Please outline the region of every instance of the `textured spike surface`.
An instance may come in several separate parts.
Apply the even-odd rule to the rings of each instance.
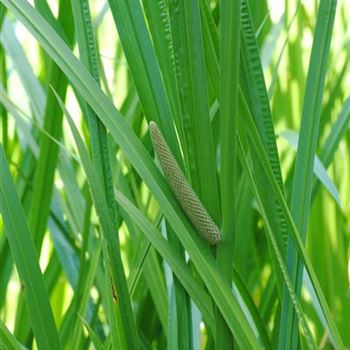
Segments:
[[[191,187],[170,150],[159,128],[154,122],[150,122],[149,126],[153,145],[165,177],[171,189],[185,213],[193,225],[203,238],[212,245],[215,245],[219,243],[221,239],[220,231],[218,227],[212,219],[197,195]]]

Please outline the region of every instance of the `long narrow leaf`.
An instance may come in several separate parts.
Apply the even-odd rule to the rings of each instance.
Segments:
[[[61,349],[60,342],[51,309],[46,288],[40,268],[38,263],[38,259],[25,216],[16,191],[8,166],[7,160],[2,147],[0,147],[1,176],[0,179],[1,199],[0,203],[1,213],[4,221],[7,238],[10,244],[12,255],[23,284],[25,293],[26,304],[34,334],[40,348],[45,349]]]
[[[292,195],[291,202],[291,213],[295,221],[296,226],[299,230],[302,240],[305,241],[312,193],[313,169],[313,163],[317,142],[324,82],[327,70],[327,65],[334,20],[337,0],[323,0],[320,2],[311,56],[303,105],[303,109],[299,141],[294,174]],[[280,329],[279,344],[280,348],[285,349],[296,349],[297,345],[297,327],[293,315],[293,311],[288,297],[285,290],[282,305],[282,312],[281,316],[282,320]],[[288,242],[287,265],[298,296],[301,290],[302,276],[302,264],[292,243]]]

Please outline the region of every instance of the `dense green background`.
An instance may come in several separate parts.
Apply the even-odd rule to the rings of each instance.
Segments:
[[[349,0],[258,0],[107,0],[35,0],[32,5],[25,0],[0,0],[1,125],[0,172],[0,348],[9,349],[250,349],[350,349],[350,51]],[[215,249],[202,240],[179,205],[162,174],[151,143],[148,122],[156,121],[185,176],[222,232],[222,241]]]

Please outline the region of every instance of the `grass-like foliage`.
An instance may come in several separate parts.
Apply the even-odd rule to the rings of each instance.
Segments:
[[[350,349],[350,51],[349,0],[284,1],[280,0],[33,0],[0,0],[0,131],[0,349],[79,350],[149,349],[190,350],[272,349],[285,350],[312,349]]]

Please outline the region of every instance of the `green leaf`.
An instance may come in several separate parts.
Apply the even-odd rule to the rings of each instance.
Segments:
[[[39,144],[40,152],[37,165],[36,165],[33,183],[33,193],[31,201],[31,208],[28,223],[35,237],[34,242],[39,253],[40,251],[47,223],[53,186],[54,174],[56,166],[58,154],[58,148],[57,144],[52,142],[50,138],[45,134],[41,134]],[[62,134],[62,113],[56,100],[52,92],[49,91],[46,102],[43,125],[45,132],[54,138],[59,140]],[[53,65],[50,72],[49,82],[59,93],[62,98],[64,98],[67,90],[67,81],[57,65]],[[65,0],[68,2],[63,1],[60,6],[60,19],[63,21],[68,38],[72,41],[73,33],[73,26],[70,7],[70,0]]]
[[[41,86],[40,85],[33,72],[30,64],[23,49],[16,36],[14,31],[13,24],[8,20],[6,20],[1,31],[1,42],[12,61],[15,69],[18,73],[29,99],[33,112],[33,116],[37,122],[42,123],[45,105],[45,95]]]
[[[121,206],[131,214],[135,222],[157,250],[170,266],[181,283],[191,296],[201,311],[206,321],[211,328],[214,329],[213,315],[213,311],[211,308],[211,302],[208,295],[203,290],[198,282],[194,278],[189,268],[180,258],[168,242],[160,234],[157,230],[144,216],[121,192],[117,192],[117,199]]]
[[[306,338],[307,342],[309,348],[316,350],[317,348],[312,335],[299,301],[293,289],[293,286],[285,264],[280,250],[276,239],[273,234],[271,226],[262,203],[260,195],[258,191],[252,174],[249,168],[247,155],[245,153],[241,144],[242,160],[242,164],[249,176],[249,178],[257,198],[262,215],[264,217],[266,226],[267,226],[268,237],[271,242],[276,260],[277,260],[277,265],[280,269],[280,272],[282,275],[291,300],[299,322],[302,329]]]
[[[305,265],[307,272],[310,276],[310,280],[315,293],[318,297],[318,301],[322,308],[323,315],[327,323],[327,329],[336,343],[337,348],[342,349],[343,347],[340,336],[332,315],[330,311],[314,270],[311,264],[310,260],[306,254],[303,242],[302,241],[282,192],[275,178],[274,174],[263,146],[253,120],[247,108],[247,107],[242,106],[242,114],[245,115],[243,126],[250,139],[250,144],[251,148],[254,148],[261,162],[262,168],[281,208],[283,214],[288,225],[290,236],[296,246],[298,253]],[[289,296],[292,292],[288,288],[287,290]],[[265,220],[268,221],[266,212]],[[279,262],[278,267],[282,266]],[[264,207],[262,203],[260,207]],[[258,193],[258,187],[256,192]]]
[[[318,12],[315,32],[309,67],[304,98],[301,125],[299,136],[299,141],[294,174],[291,204],[291,213],[301,236],[302,241],[305,241],[312,194],[313,165],[318,136],[322,98],[324,90],[324,83],[327,70],[327,65],[336,7],[337,0],[321,0]],[[282,349],[296,349],[298,341],[297,332],[297,326],[293,315],[293,311],[288,294],[285,289],[282,304],[280,333],[279,336],[279,347]],[[302,263],[293,244],[289,240],[287,258],[287,265],[297,296],[301,293],[302,275]]]
[[[89,157],[86,149],[77,129],[76,128],[73,121],[58,94],[54,92],[57,99],[68,120],[70,126],[78,149],[88,181],[94,205],[98,215],[102,229],[104,239],[106,239],[108,256],[108,267],[112,276],[113,283],[111,287],[115,289],[119,303],[121,320],[127,344],[130,349],[135,349],[139,348],[138,339],[134,317],[132,310],[130,297],[128,292],[127,283],[120,254],[119,240],[112,234],[115,232],[115,227],[102,187],[99,174],[95,169]]]
[[[243,0],[242,5],[241,62],[241,84],[242,92],[255,123],[267,154],[276,178],[282,191],[284,190],[274,128],[272,122],[272,116],[261,63],[249,8],[247,0]],[[281,216],[281,211],[273,197],[269,195],[269,189],[266,185],[266,180],[263,175],[257,178],[257,184],[261,190],[266,192],[262,199],[265,205],[269,206],[267,213],[271,219],[270,220],[275,236],[284,255],[286,247],[287,236],[286,225]],[[256,172],[259,172],[258,167]]]
[[[175,66],[180,96],[182,116],[188,156],[190,167],[188,176],[191,184],[211,216],[218,225],[220,221],[220,207],[215,160],[215,152],[210,121],[203,42],[199,5],[197,0],[171,1],[169,7],[174,50],[178,53],[175,59]]]
[[[350,95],[344,103],[335,123],[334,123],[328,136],[324,144],[320,153],[320,159],[324,164],[326,168],[330,165],[331,161],[336,150],[342,138],[348,129],[348,125],[350,120]]]
[[[315,155],[314,160],[313,172],[332,196],[339,206],[340,208],[342,207],[339,194],[337,189],[335,185],[329,176],[325,167],[322,163],[317,155]],[[285,130],[278,134],[288,142],[292,149],[296,151],[298,147],[298,143],[299,135],[297,132],[290,130]]]
[[[97,350],[102,350],[104,349],[103,345],[97,335],[86,320],[81,317],[80,316],[81,321],[85,327],[88,333],[90,338],[96,349]]]
[[[20,344],[14,336],[8,329],[5,324],[1,319],[0,321],[0,337],[1,341],[0,345],[5,348],[3,349],[10,350],[23,350],[24,347]]]
[[[236,208],[235,201],[237,177],[236,170],[236,143],[238,112],[239,72],[240,33],[241,1],[222,0],[220,4],[221,17],[220,24],[220,36],[222,39],[220,42],[220,95],[219,97],[220,109],[221,175],[221,197],[222,225],[221,229],[222,243],[218,246],[217,253],[217,260],[222,273],[229,285],[231,285],[232,275],[233,254],[236,230]],[[216,327],[216,347],[224,349],[233,349],[233,339],[227,326],[219,314]],[[227,46],[227,41],[233,44]]]
[[[0,207],[5,226],[6,233],[11,249],[12,255],[22,282],[25,295],[26,304],[30,319],[32,328],[39,347],[43,349],[61,349],[60,342],[51,309],[46,288],[38,262],[38,258],[25,217],[24,212],[19,200],[8,166],[7,160],[2,147],[0,146],[1,175],[0,180],[1,196]]]
[[[109,0],[110,7],[116,24],[125,55],[128,61],[130,70],[145,114],[148,121],[155,120],[161,128],[170,147],[177,160],[181,161],[180,150],[176,138],[175,130],[172,118],[172,114],[167,96],[161,76],[158,64],[146,24],[143,12],[139,0],[122,1],[114,0]]]

